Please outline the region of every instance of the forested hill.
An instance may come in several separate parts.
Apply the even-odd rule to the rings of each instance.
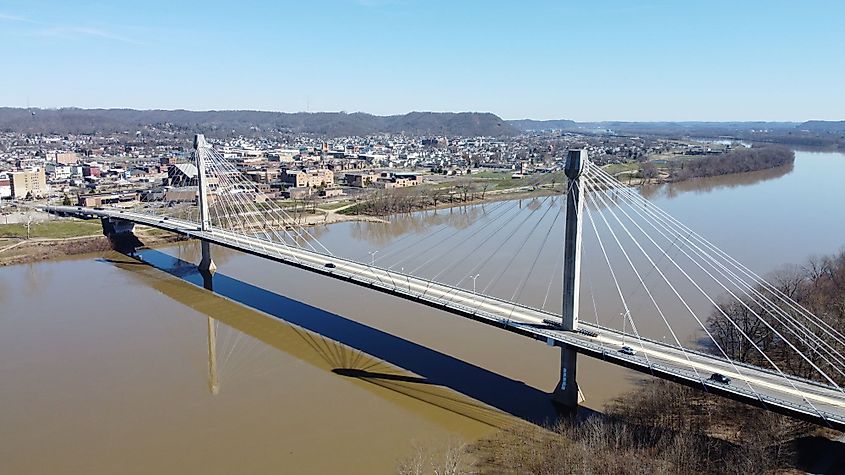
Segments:
[[[366,135],[380,133],[406,133],[418,135],[475,136],[501,136],[518,134],[518,130],[494,114],[470,112],[455,113],[413,112],[404,115],[380,116],[363,113],[326,112],[322,113],[289,113],[254,111],[197,111],[173,110],[93,109],[65,108],[61,109],[36,109],[0,108],[0,131],[31,133],[108,133],[133,132],[148,126],[163,127],[190,132],[201,132],[214,136],[228,135],[233,133],[245,135],[277,131],[335,136]]]

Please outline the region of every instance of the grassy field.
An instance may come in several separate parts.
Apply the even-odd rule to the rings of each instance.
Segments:
[[[99,220],[84,221],[80,220],[58,220],[56,221],[48,221],[41,223],[33,223],[31,226],[31,238],[65,238],[95,235],[103,232]],[[0,238],[16,238],[21,239],[27,237],[26,224],[4,224],[0,226]]]
[[[483,171],[481,172],[472,174],[468,177],[474,178],[483,179],[510,179],[513,172],[511,171],[502,172],[496,171]]]
[[[622,172],[638,171],[640,164],[636,162],[628,162],[626,163],[610,164],[601,168],[611,175],[615,175]]]
[[[330,203],[326,203],[318,205],[317,208],[323,210],[332,210],[337,209],[350,204],[351,200],[341,201]]]

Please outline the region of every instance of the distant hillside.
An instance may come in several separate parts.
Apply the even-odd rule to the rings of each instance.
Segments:
[[[695,133],[713,134],[718,133],[734,133],[738,131],[746,131],[754,129],[791,129],[797,127],[799,123],[787,122],[714,122],[692,121],[670,122],[666,121],[656,122],[605,121],[597,122],[577,122],[570,120],[539,120],[524,119],[506,121],[511,125],[523,131],[558,130],[577,130],[581,131],[598,130],[611,130],[624,133],[680,133],[684,134]]]
[[[522,119],[518,120],[509,120],[506,122],[520,130],[527,131],[563,130],[574,129],[578,127],[577,123],[571,120],[543,120]]]
[[[246,135],[273,131],[317,134],[328,136],[364,135],[379,133],[406,133],[418,135],[487,136],[516,135],[519,131],[493,113],[453,113],[414,112],[396,116],[379,116],[363,113],[287,113],[256,111],[197,111],[173,110],[93,109],[66,108],[62,109],[33,109],[34,115],[28,109],[0,108],[0,131],[32,133],[108,133],[133,132],[148,126],[166,127],[187,133],[202,132],[213,136]]]
[[[840,133],[845,132],[845,121],[829,121],[813,120],[802,123],[799,127],[801,129],[813,131],[818,131],[834,133]]]

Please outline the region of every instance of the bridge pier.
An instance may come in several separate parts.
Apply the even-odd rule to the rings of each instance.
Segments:
[[[126,234],[133,233],[134,229],[134,222],[108,217],[104,217],[100,219],[103,230],[103,233],[106,237],[118,234]]]
[[[581,176],[587,161],[587,150],[568,150],[564,171],[568,178],[563,270],[563,302],[561,328],[567,331],[578,331],[580,276],[582,212],[583,208]],[[561,349],[561,376],[560,381],[553,394],[553,401],[572,412],[577,411],[580,395],[576,379],[577,361],[577,351],[573,348],[564,345]]]
[[[561,355],[560,380],[553,393],[553,402],[560,406],[568,412],[573,412],[577,411],[578,405],[582,400],[576,379],[577,365],[577,351],[566,346],[560,347]]]
[[[217,268],[212,258],[210,246],[209,242],[201,239],[201,260],[198,266],[201,273],[203,273],[204,279],[206,273],[210,275],[216,272]]]
[[[134,222],[108,217],[100,218],[104,236],[108,238],[112,248],[117,251],[126,254],[133,254],[138,248],[144,245],[134,234]]]

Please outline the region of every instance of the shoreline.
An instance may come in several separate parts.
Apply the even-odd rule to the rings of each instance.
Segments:
[[[14,242],[5,242],[0,249],[0,268],[9,266],[54,260],[64,256],[75,256],[94,253],[99,253],[113,250],[112,244],[106,236],[101,234],[58,238],[7,239],[5,240]],[[185,239],[181,236],[168,234],[151,233],[151,228],[143,228],[135,234],[143,242],[145,247],[153,247],[178,242]]]
[[[50,260],[63,256],[73,256],[112,250],[111,244],[106,236],[99,234],[54,238],[34,238],[29,240],[20,238],[0,238],[0,267]],[[389,224],[393,216],[400,216],[420,212],[474,206],[502,201],[523,199],[564,194],[553,186],[540,185],[533,189],[519,188],[489,191],[484,198],[479,198],[458,202],[440,202],[436,205],[416,208],[406,212],[398,212],[381,215],[359,214],[345,214],[338,212],[358,204],[353,201],[334,209],[321,209],[315,214],[311,214],[302,217],[300,225],[304,227],[313,227],[344,222],[369,222]],[[673,180],[670,174],[659,168],[659,176],[649,179],[634,175],[639,173],[635,170],[620,171],[612,175],[626,186],[639,189],[650,186],[658,186],[684,183],[698,179],[741,175],[779,168],[780,167],[767,167],[755,170],[703,177],[692,177],[680,180]],[[138,226],[135,234],[143,242],[145,247],[153,247],[181,241],[185,237],[159,232],[155,229]]]

